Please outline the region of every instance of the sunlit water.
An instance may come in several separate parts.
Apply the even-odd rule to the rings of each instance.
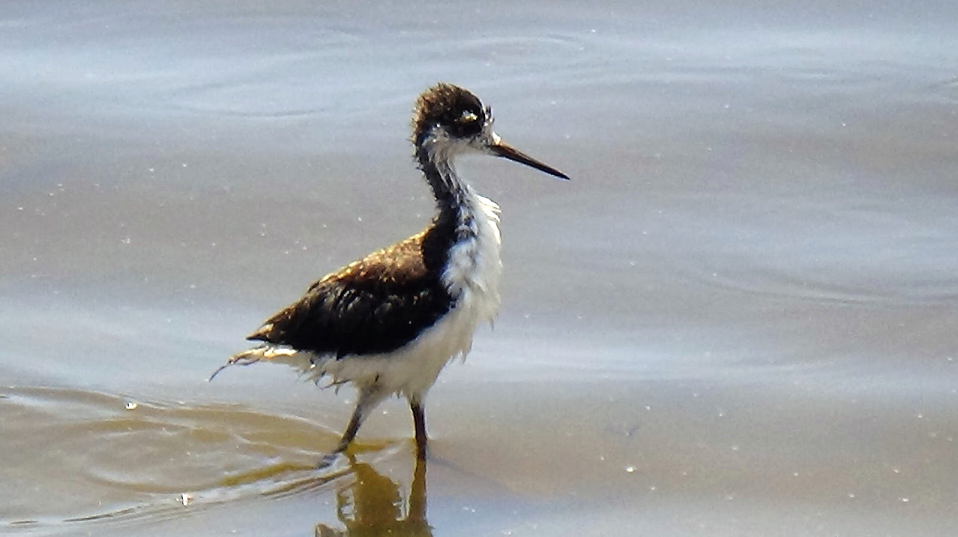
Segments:
[[[516,7],[508,3],[384,4],[364,11],[347,3],[6,2],[0,12],[0,357],[0,532],[33,535],[750,535],[947,536],[958,522],[958,331],[958,48],[952,3],[842,7],[819,5],[578,4]],[[477,159],[461,163],[461,171],[504,208],[505,303],[494,330],[482,329],[466,364],[450,364],[429,396],[431,458],[416,467],[408,409],[391,401],[364,427],[351,459],[321,470],[314,465],[334,445],[350,413],[353,393],[318,389],[279,366],[226,369],[212,384],[205,380],[265,317],[299,295],[313,279],[367,252],[418,231],[431,216],[432,204],[409,156],[408,114],[417,93],[440,79],[468,86],[493,105],[502,137],[574,178],[565,184],[508,163]]]

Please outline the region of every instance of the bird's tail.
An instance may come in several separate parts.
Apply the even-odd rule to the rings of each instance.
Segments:
[[[295,350],[267,345],[262,345],[257,347],[238,353],[230,357],[226,364],[221,366],[209,377],[208,381],[212,381],[220,372],[228,367],[235,365],[247,366],[258,362],[262,360],[276,361],[290,363],[290,359],[294,357],[297,353]]]

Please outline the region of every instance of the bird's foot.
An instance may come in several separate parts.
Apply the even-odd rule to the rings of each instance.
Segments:
[[[322,456],[317,465],[317,469],[327,469],[333,467],[338,461],[349,458],[342,450],[338,450],[333,452],[326,454]]]

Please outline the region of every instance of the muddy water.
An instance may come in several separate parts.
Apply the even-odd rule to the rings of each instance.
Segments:
[[[958,516],[958,371],[955,363],[958,280],[958,69],[951,3],[928,3],[910,13],[890,3],[858,8],[809,5],[602,4],[513,7],[509,4],[381,5],[364,13],[347,4],[66,3],[7,2],[0,9],[0,333],[0,532],[27,535],[856,535],[952,536]],[[504,306],[494,330],[482,329],[466,364],[451,364],[429,396],[431,459],[415,465],[408,409],[392,400],[365,425],[351,460],[321,471],[312,466],[334,444],[351,410],[353,393],[319,390],[279,366],[234,367],[209,384],[205,379],[264,317],[299,295],[311,280],[360,255],[417,231],[431,215],[431,201],[409,158],[408,113],[416,94],[439,79],[467,85],[494,106],[503,138],[573,176],[565,184],[497,160],[467,160],[459,166],[480,192],[498,201],[504,210]]]

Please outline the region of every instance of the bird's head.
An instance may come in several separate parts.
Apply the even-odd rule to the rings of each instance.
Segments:
[[[493,129],[493,119],[491,107],[486,106],[470,91],[452,84],[440,83],[421,93],[417,101],[413,119],[413,140],[420,160],[426,159],[433,162],[448,161],[459,154],[472,152],[497,156],[527,165],[559,178],[570,179],[564,173],[528,156],[502,141]]]

